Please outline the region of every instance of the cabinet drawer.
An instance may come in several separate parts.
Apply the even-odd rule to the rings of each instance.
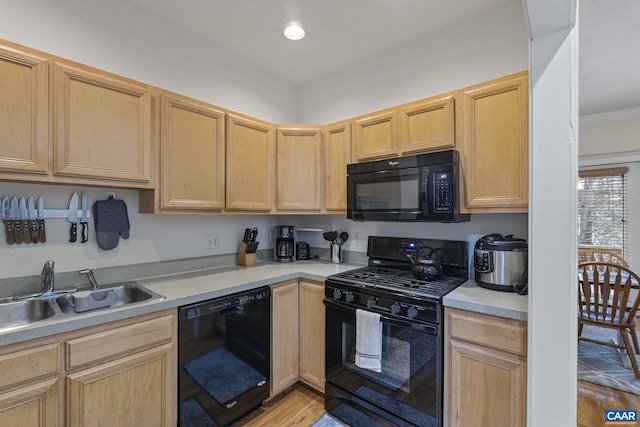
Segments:
[[[52,344],[44,346],[17,352],[8,354],[0,357],[0,389],[11,385],[15,385],[19,384],[58,373],[60,365],[59,352],[59,344]]]
[[[107,360],[114,357],[136,352],[154,346],[171,341],[172,337],[173,321],[173,316],[169,315],[135,324],[124,326],[119,328],[67,341],[66,346],[66,367],[68,371],[86,365]]]
[[[474,313],[452,309],[447,309],[447,320],[451,338],[465,341],[523,356],[527,354],[526,344],[527,336],[526,325],[520,321],[477,313]]]

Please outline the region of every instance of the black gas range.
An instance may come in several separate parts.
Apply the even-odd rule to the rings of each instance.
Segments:
[[[325,282],[326,332],[325,364],[326,374],[325,409],[348,424],[355,426],[442,426],[443,367],[443,319],[442,298],[468,279],[468,242],[462,241],[370,236],[368,243],[369,266],[329,276]],[[358,322],[359,312],[368,312],[380,317],[379,347],[380,371],[363,368],[357,361],[356,353],[361,354]],[[428,280],[414,275],[410,258],[414,260],[429,259],[440,264],[438,277]]]
[[[464,241],[401,238],[370,236],[368,244],[368,266],[330,276],[325,283],[325,297],[358,308],[362,308],[411,320],[441,323],[441,301],[444,296],[468,279],[468,243]],[[427,258],[438,262],[443,270],[440,276],[433,280],[427,280],[416,277],[412,271],[412,264],[409,257],[416,259]]]

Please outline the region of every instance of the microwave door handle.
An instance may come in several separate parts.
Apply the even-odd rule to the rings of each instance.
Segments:
[[[374,171],[372,175],[385,175],[391,177],[397,177],[409,175],[419,175],[419,169],[414,167],[410,168],[406,168],[400,169],[395,170],[393,169]]]

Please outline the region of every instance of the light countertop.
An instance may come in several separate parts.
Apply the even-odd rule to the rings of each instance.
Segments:
[[[25,326],[18,327],[11,330],[0,332],[0,346],[26,341],[69,331],[185,305],[289,280],[306,279],[323,282],[327,276],[359,267],[362,265],[344,264],[332,264],[326,261],[301,261],[290,263],[279,263],[267,261],[252,267],[228,266],[135,281],[166,298],[159,300],[154,300],[117,307],[97,310],[80,314],[60,315]]]
[[[137,280],[138,283],[165,297],[161,300],[155,300],[79,314],[63,316],[59,316],[0,333],[0,346],[16,343],[149,313],[181,306],[289,280],[305,279],[322,282],[330,275],[361,267],[355,264],[334,264],[324,261],[301,261],[290,263],[279,263],[267,261],[252,267],[228,266],[141,280]],[[478,287],[472,279],[444,297],[444,305],[479,312],[523,320],[527,319],[527,297],[514,294],[488,290]]]
[[[508,318],[527,321],[528,311],[528,297],[512,292],[497,291],[479,287],[476,283],[472,278],[445,296],[443,300],[445,307],[451,307]]]

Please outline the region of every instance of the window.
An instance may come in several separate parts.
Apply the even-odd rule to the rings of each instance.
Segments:
[[[580,177],[578,195],[578,242],[580,247],[593,247],[612,250],[625,256],[625,224],[627,217],[625,198],[625,176],[628,168],[611,168],[607,169],[588,170],[580,171]]]

